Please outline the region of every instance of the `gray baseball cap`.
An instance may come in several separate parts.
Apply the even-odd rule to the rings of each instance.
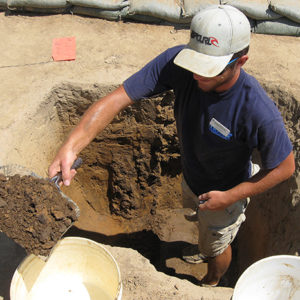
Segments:
[[[226,66],[231,59],[234,53],[238,52],[247,47],[250,43],[251,28],[247,17],[239,10],[229,5],[214,5],[202,10],[195,15],[192,20],[190,30],[190,40],[186,47],[178,53],[174,60],[175,64],[196,74],[206,77],[213,77],[219,74]]]

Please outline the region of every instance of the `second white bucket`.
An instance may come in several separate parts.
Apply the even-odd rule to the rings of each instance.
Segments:
[[[232,300],[300,300],[300,257],[291,255],[276,255],[278,256],[273,256],[262,259],[256,262],[246,269],[238,280],[234,289]]]
[[[120,271],[116,261],[110,253],[100,244],[88,239],[77,237],[67,237],[59,241],[53,249],[47,261],[45,262],[36,256],[30,255],[22,262],[15,272],[11,284],[10,292],[11,300],[55,300],[100,300],[121,300],[122,296],[122,287]]]

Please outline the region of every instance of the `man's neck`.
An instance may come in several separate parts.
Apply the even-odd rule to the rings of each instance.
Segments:
[[[240,73],[240,68],[239,68],[235,70],[232,70],[232,73],[228,74],[228,78],[226,79],[222,85],[218,86],[215,90],[215,92],[219,93],[224,92],[232,88],[237,81],[239,77]]]

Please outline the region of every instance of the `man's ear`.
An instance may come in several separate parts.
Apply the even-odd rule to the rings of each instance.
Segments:
[[[239,59],[237,65],[238,63],[239,67],[241,67],[245,64],[248,59],[248,55],[244,55]]]

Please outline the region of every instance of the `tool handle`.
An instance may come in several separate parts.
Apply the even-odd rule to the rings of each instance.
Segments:
[[[58,189],[60,190],[60,188],[59,184],[62,180],[62,172],[59,172],[58,174],[50,179],[51,182],[54,182]],[[71,171],[73,169],[77,170],[81,165],[83,161],[80,157],[76,159],[73,163],[71,167]]]
[[[78,157],[80,158],[77,158],[74,162],[71,167],[71,169],[75,169],[76,170],[81,166],[83,161],[82,158]]]

